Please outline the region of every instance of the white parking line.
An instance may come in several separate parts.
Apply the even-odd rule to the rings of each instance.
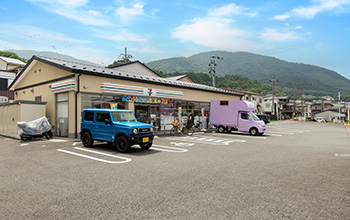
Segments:
[[[163,151],[170,152],[179,153],[188,152],[188,150],[187,149],[172,147],[160,145],[155,145],[154,143],[151,148],[150,149],[150,150],[154,150]]]
[[[272,128],[268,127],[268,131],[273,131],[286,132],[301,133],[307,132],[311,132],[311,130],[299,130],[283,128]]]
[[[271,133],[276,134],[287,134],[291,135],[295,133],[288,132],[274,131],[269,131],[271,130],[267,131],[266,133],[271,134]]]
[[[75,149],[88,152],[97,154],[101,155],[115,158],[125,160],[123,161],[111,161],[98,158],[82,154],[76,153],[74,152],[61,149],[57,149],[57,151],[66,153],[90,159],[106,163],[115,164],[127,163],[132,161],[132,159],[124,157],[108,154],[96,151],[86,149],[77,147],[74,147],[74,149]]]
[[[350,154],[346,154],[338,153],[334,155],[337,157],[350,157]]]
[[[279,134],[275,134],[271,133],[271,135],[269,132],[265,132],[266,137],[267,136],[271,136],[280,137],[283,135]]]
[[[186,137],[181,137],[175,138],[169,137],[167,138],[171,140],[175,140],[180,141],[178,140],[185,141],[199,143],[206,144],[211,143],[209,144],[220,145],[228,145],[234,142],[238,142],[243,143],[241,142],[246,142],[245,140],[235,139],[216,139],[204,137],[198,136],[199,137],[184,136]]]
[[[226,133],[228,134],[220,133],[213,133],[210,135],[217,136],[233,137],[236,138],[242,138],[246,139],[246,138],[250,139],[248,138],[257,139],[266,139],[266,137],[260,136],[255,136],[249,135],[245,133]]]
[[[47,141],[54,142],[58,142],[56,143],[61,142],[68,142],[68,140],[60,139],[51,139]]]

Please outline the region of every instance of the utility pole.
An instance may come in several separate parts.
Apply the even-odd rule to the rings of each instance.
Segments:
[[[302,89],[302,94],[301,97],[302,101],[301,105],[302,103],[302,109],[303,115],[305,118],[304,105],[303,92],[303,87]]]
[[[293,119],[295,117],[296,113],[296,105],[295,101],[296,103],[295,96],[296,82],[294,79],[294,92],[293,101],[294,99],[293,104]]]
[[[217,65],[216,60],[221,60],[219,59],[223,60],[223,57],[215,56],[211,56],[211,60],[209,64],[209,74],[212,74],[212,79],[213,87],[215,87],[215,66]]]
[[[341,96],[339,91],[338,94],[338,99],[339,113],[339,121],[341,117],[340,118],[341,110]]]
[[[125,46],[125,53],[123,54],[122,52],[119,57],[120,59],[121,57],[124,61],[124,63],[128,63],[128,61],[131,57],[132,58],[134,57],[132,55],[127,53],[127,49]]]
[[[276,112],[274,107],[274,103],[275,89],[275,83],[279,81],[275,79],[275,75],[273,75],[273,79],[268,81],[273,83],[273,91],[272,100],[271,115],[276,115]]]

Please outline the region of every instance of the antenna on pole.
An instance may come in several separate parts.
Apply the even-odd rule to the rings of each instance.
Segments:
[[[219,59],[223,60],[223,57],[215,56],[211,56],[211,60],[209,64],[209,74],[213,75],[212,76],[212,79],[213,87],[215,87],[215,66],[217,66],[216,60],[221,60]]]
[[[123,58],[121,59],[125,62],[123,63],[128,63],[130,58],[134,58],[133,57],[132,55],[127,53],[127,49],[125,46],[125,53],[121,53],[119,57],[119,58]]]
[[[271,80],[269,80],[269,82],[273,82],[273,89],[272,102],[271,111],[271,115],[276,115],[276,113],[274,105],[275,88],[275,83],[279,81],[275,79],[275,75],[273,75],[273,79]]]
[[[59,59],[61,59],[59,53],[58,53],[56,48],[53,44],[52,47],[55,51]]]

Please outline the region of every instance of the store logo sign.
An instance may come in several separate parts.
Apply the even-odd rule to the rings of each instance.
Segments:
[[[153,93],[151,88],[148,88],[148,95],[151,96],[152,96]]]
[[[179,91],[168,90],[152,88],[143,87],[127,85],[120,84],[116,84],[104,82],[102,83],[101,84],[101,91],[107,93],[114,93],[126,95],[135,95],[140,96],[155,97],[160,98],[179,99],[183,99],[183,92]]]

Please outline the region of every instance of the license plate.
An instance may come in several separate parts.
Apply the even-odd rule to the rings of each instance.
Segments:
[[[149,137],[145,137],[141,140],[143,140],[143,142],[149,142]]]

